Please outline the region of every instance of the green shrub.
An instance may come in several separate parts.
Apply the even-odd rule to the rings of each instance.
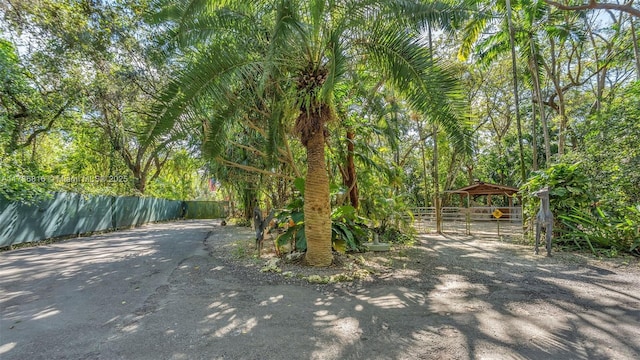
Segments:
[[[607,213],[599,207],[592,212],[581,211],[577,209],[568,214],[560,215],[560,220],[564,226],[563,238],[571,239],[577,248],[582,248],[585,243],[593,253],[597,254],[598,250],[606,249],[609,256],[614,256],[619,252],[630,252],[640,255],[640,206],[626,208],[623,216],[618,216],[612,213]]]
[[[622,210],[613,211],[599,206],[598,200],[593,194],[592,184],[583,171],[581,162],[571,164],[562,163],[554,165],[547,169],[534,174],[521,189],[525,199],[525,216],[532,220],[538,212],[540,200],[531,193],[548,185],[550,192],[550,208],[555,217],[554,228],[554,238],[556,243],[564,247],[581,249],[586,248],[595,254],[601,251],[607,251],[609,255],[621,252],[628,252],[637,253],[640,249],[640,237],[638,233],[640,228],[640,205],[626,207]]]

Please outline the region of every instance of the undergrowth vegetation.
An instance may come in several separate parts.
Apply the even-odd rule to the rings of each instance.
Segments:
[[[573,164],[560,163],[553,166],[532,176],[523,188],[523,194],[527,197],[525,211],[531,222],[538,211],[540,202],[531,193],[537,189],[548,186],[550,190],[550,208],[555,217],[554,230],[555,243],[568,250],[579,250],[586,249],[597,255],[615,256],[620,253],[631,253],[640,256],[640,205],[632,206],[625,206],[615,203],[601,201],[593,190],[594,184],[586,175],[585,167],[580,161]]]

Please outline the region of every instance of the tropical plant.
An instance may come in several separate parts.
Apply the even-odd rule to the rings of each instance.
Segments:
[[[442,10],[443,5],[434,3],[429,6],[413,1],[388,1],[354,0],[337,2],[324,0],[306,1],[292,0],[241,2],[195,0],[188,2],[171,0],[163,2],[159,16],[172,31],[185,54],[186,65],[174,78],[162,95],[165,105],[158,109],[161,122],[150,127],[151,134],[160,134],[178,121],[207,118],[206,148],[211,156],[220,151],[225,143],[225,129],[231,121],[266,121],[270,123],[269,142],[277,145],[287,129],[297,134],[306,151],[307,165],[304,208],[307,245],[306,262],[314,266],[327,266],[332,263],[329,182],[325,160],[326,125],[336,118],[334,93],[337,85],[350,82],[349,69],[369,69],[385,81],[386,86],[396,87],[412,108],[426,114],[434,121],[440,123],[449,133],[463,135],[459,114],[462,109],[460,91],[455,80],[442,65],[434,61],[424,45],[418,30],[408,25],[410,20],[414,23],[453,14],[441,11],[432,11],[435,4]],[[202,114],[202,103],[214,102],[217,107],[208,114]]]
[[[606,213],[602,208],[597,207],[592,211],[582,211],[576,208],[568,214],[564,214],[560,216],[560,221],[564,226],[564,233],[561,235],[572,242],[580,249],[586,244],[591,252],[598,255],[598,250],[604,250],[611,256],[620,252],[630,252],[640,256],[640,206],[628,207],[624,209],[623,215],[618,215],[611,213]]]
[[[51,197],[48,190],[51,190],[51,184],[46,174],[33,169],[27,169],[23,168],[14,161],[6,162],[0,162],[0,179],[2,179],[0,183],[0,200],[5,200],[27,204],[33,204],[37,202]]]
[[[589,183],[580,161],[572,164],[562,163],[556,164],[543,171],[540,171],[530,178],[526,184],[522,187],[526,196],[530,196],[535,191],[548,186],[550,191],[551,210],[558,214],[568,213],[572,209],[589,207],[595,200],[589,192]]]
[[[370,238],[370,233],[366,224],[367,220],[357,215],[356,209],[350,205],[343,205],[334,209],[331,215],[331,223],[332,235],[331,239],[332,249],[341,253],[348,251],[356,251],[361,250],[361,245]],[[298,178],[294,182],[299,195],[295,197],[287,206],[287,208],[276,215],[279,224],[286,224],[286,231],[278,239],[278,247],[287,244],[291,244],[291,251],[305,251],[307,248],[307,239],[305,230],[304,211],[304,196],[305,188],[304,179]],[[337,187],[333,187],[333,197],[340,189]]]
[[[637,142],[640,137],[640,82],[636,82],[626,87],[623,91],[604,107],[601,112],[592,116],[586,121],[577,126],[578,134],[581,140],[585,144],[574,157],[582,160],[587,175],[591,181],[592,192],[598,195],[601,206],[611,212],[640,204],[640,156],[640,149]]]
[[[333,248],[342,253],[348,251],[356,251],[361,250],[362,244],[366,242],[371,237],[369,229],[365,224],[366,219],[358,216],[354,207],[350,205],[345,205],[337,208],[332,212],[332,240]]]
[[[561,221],[562,218],[576,213],[589,212],[595,201],[589,190],[589,181],[579,161],[573,164],[562,163],[556,164],[547,169],[536,172],[521,189],[525,206],[525,214],[533,224],[540,202],[532,193],[544,187],[549,187],[549,195],[550,209],[554,216],[554,236],[560,244],[564,244],[575,241],[567,230],[567,224]]]

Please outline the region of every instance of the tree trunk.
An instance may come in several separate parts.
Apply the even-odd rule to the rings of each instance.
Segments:
[[[559,128],[558,133],[558,154],[561,158],[565,153],[566,136],[568,121],[566,114],[564,94],[563,95],[562,90],[558,84],[557,88],[558,94],[558,100],[560,120]]]
[[[524,161],[524,153],[521,122],[519,104],[519,97],[517,75],[517,71],[514,32],[512,21],[511,5],[510,0],[506,0],[507,12],[507,16],[509,31],[510,45],[512,66],[513,86],[513,92],[514,96],[518,139],[519,147],[519,154],[521,175],[522,183],[526,182],[526,173]]]
[[[531,49],[532,53],[531,70],[536,101],[538,106],[540,121],[542,125],[545,154],[545,167],[549,167],[551,162],[551,153],[549,129],[544,106],[545,106],[542,97],[542,92],[540,83],[539,70],[537,59],[537,55],[532,44]]]
[[[354,157],[354,143],[355,133],[352,129],[348,129],[346,134],[347,140],[347,171],[346,169],[347,176],[345,179],[344,185],[348,188],[349,194],[350,203],[356,210],[359,206],[359,198],[357,182],[355,166]]]
[[[636,79],[636,80],[640,80],[640,48],[638,45],[637,35],[636,35],[634,22],[635,20],[634,18],[630,16],[631,30],[632,37],[632,41],[634,52],[635,57]]]
[[[550,56],[551,62],[550,66],[546,65],[545,66],[548,76],[551,79],[555,93],[551,95],[550,100],[557,96],[557,102],[549,100],[548,102],[556,112],[559,118],[558,131],[558,149],[557,153],[560,158],[564,154],[565,140],[566,135],[565,132],[567,124],[563,89],[561,85],[560,72],[560,65],[557,60],[556,51],[556,43],[552,38],[550,41]],[[562,49],[562,44],[560,44],[560,48]],[[558,54],[562,51],[559,49]]]
[[[532,165],[532,170],[537,171],[539,167],[538,162],[538,154],[537,131],[537,121],[535,105],[532,100],[532,110],[531,108],[532,122],[531,130],[532,138],[532,160],[533,158]],[[535,91],[531,91],[532,99],[533,99]]]
[[[440,197],[439,174],[438,149],[437,145],[438,137],[438,127],[434,123],[433,130],[433,140],[434,144],[433,153],[433,176],[434,194],[433,203],[435,208],[436,216],[436,229],[437,233],[442,234],[442,221],[441,216]],[[433,52],[432,31],[430,23],[428,23],[428,39],[430,55],[430,59],[433,60]]]
[[[134,171],[134,186],[135,188],[141,195],[145,193],[146,187],[146,176],[147,174],[138,170],[139,171]]]
[[[304,203],[305,233],[307,241],[307,251],[305,259],[310,266],[330,266],[333,261],[331,239],[331,230],[329,184],[329,180],[325,163],[324,134],[322,128],[309,135],[306,145],[307,155],[307,172],[305,184]],[[320,114],[316,113],[308,116],[330,116],[324,112]]]
[[[440,198],[439,190],[440,192],[439,179],[439,168],[437,140],[438,130],[437,125],[434,125],[433,132],[433,140],[434,144],[433,151],[433,184],[434,192],[433,203],[435,208],[436,214],[436,229],[437,233],[442,234],[442,222],[441,215]]]
[[[427,170],[425,150],[425,141],[426,137],[423,138],[423,133],[421,120],[416,116],[415,119],[417,123],[418,127],[418,134],[421,140],[420,141],[421,155],[422,159],[423,175],[424,197],[424,202],[423,206],[426,207],[428,206],[428,200],[429,196],[428,193],[429,189],[427,181]]]

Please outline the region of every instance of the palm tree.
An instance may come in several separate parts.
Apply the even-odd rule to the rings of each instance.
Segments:
[[[463,125],[459,120],[463,102],[458,84],[446,68],[431,60],[418,31],[408,26],[407,19],[416,20],[415,14],[423,14],[425,18],[437,13],[424,10],[428,7],[412,1],[354,0],[339,1],[321,0],[290,0],[242,2],[193,0],[189,2],[170,0],[163,4],[159,17],[165,20],[164,26],[171,29],[185,59],[185,65],[162,94],[163,105],[157,109],[163,121],[148,130],[153,134],[162,134],[162,129],[178,122],[190,121],[204,115],[198,110],[203,102],[213,103],[216,110],[207,115],[209,133],[206,143],[210,155],[224,147],[226,125],[231,121],[265,121],[269,123],[270,142],[278,143],[287,130],[296,133],[306,150],[307,164],[304,205],[307,246],[306,262],[314,266],[329,266],[332,262],[329,181],[325,157],[325,140],[328,134],[326,124],[337,119],[333,95],[337,85],[351,82],[350,71],[369,71],[386,80],[385,86],[397,88],[411,107],[438,122],[453,136],[464,137]]]
[[[567,84],[562,82],[561,75],[563,69],[570,69],[557,57],[565,52],[572,53],[580,52],[566,50],[565,47],[572,46],[577,49],[585,37],[583,30],[578,25],[579,14],[570,14],[554,11],[543,0],[518,0],[513,2],[512,20],[514,29],[513,40],[518,49],[522,61],[528,64],[532,88],[537,103],[543,130],[546,166],[551,163],[551,151],[550,128],[545,112],[545,105],[550,107],[559,116],[558,133],[558,155],[563,155],[568,119],[566,112],[565,92],[575,86],[579,86],[584,83],[572,81]],[[508,27],[499,16],[493,16],[491,12],[480,11],[474,19],[467,24],[464,40],[459,55],[463,58],[469,54],[473,45],[479,38],[483,30],[495,24],[502,30],[484,38],[476,46],[484,62],[488,63],[511,50]],[[495,8],[498,13],[507,12],[505,4],[501,1],[488,0],[487,7]],[[545,78],[551,82],[551,93],[545,101],[542,97],[543,91],[541,86],[544,81],[543,73],[547,73]],[[543,44],[546,44],[546,51],[543,55]],[[479,1],[477,5],[482,5],[484,1]],[[601,66],[596,70],[601,72]]]
[[[518,40],[514,25],[513,12],[512,5],[510,0],[500,1],[482,1],[475,2],[475,6],[493,9],[488,11],[484,9],[477,11],[475,16],[468,22],[465,28],[462,44],[459,53],[459,57],[464,59],[468,56],[472,49],[473,44],[479,39],[483,31],[492,26],[498,27],[499,31],[492,36],[488,37],[481,41],[477,47],[483,50],[482,55],[491,59],[483,59],[487,63],[496,58],[496,56],[508,52],[511,58],[513,91],[519,148],[520,168],[520,173],[522,182],[526,182],[526,173],[524,161],[524,153],[519,101],[518,78],[517,66],[516,47]],[[495,13],[501,14],[496,17]],[[503,20],[502,14],[506,15]]]

